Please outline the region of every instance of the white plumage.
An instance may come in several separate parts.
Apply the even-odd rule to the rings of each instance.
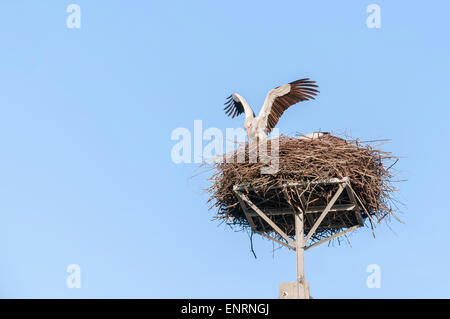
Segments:
[[[274,127],[285,110],[296,103],[313,99],[315,95],[319,92],[316,87],[315,81],[311,81],[307,78],[289,83],[278,87],[270,91],[267,95],[263,105],[257,117],[252,109],[244,98],[235,92],[230,96],[225,104],[225,110],[227,115],[234,117],[244,113],[245,115],[244,126],[247,131],[248,137],[250,142],[254,142],[258,140],[267,139],[267,135]],[[313,139],[321,136],[325,133],[311,133],[301,137],[305,139]]]

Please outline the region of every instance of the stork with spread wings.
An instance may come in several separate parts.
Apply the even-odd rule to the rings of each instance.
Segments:
[[[268,93],[258,116],[255,116],[255,114],[245,99],[237,93],[230,95],[225,105],[225,113],[233,118],[243,113],[245,114],[244,126],[247,131],[249,140],[252,142],[261,139],[267,139],[267,133],[270,133],[275,126],[285,110],[296,103],[313,99],[319,92],[315,81],[311,81],[308,77],[278,87],[272,90]],[[311,139],[319,137],[325,133],[310,133],[302,137]]]

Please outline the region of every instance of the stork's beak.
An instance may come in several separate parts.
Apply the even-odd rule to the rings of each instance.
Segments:
[[[250,134],[250,126],[247,127],[248,137]]]

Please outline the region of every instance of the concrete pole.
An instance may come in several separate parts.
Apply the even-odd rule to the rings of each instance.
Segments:
[[[307,284],[305,280],[304,257],[304,216],[303,212],[299,212],[295,214],[295,222],[296,244],[296,248],[297,270],[297,279],[298,299],[309,299],[309,295],[307,287]]]

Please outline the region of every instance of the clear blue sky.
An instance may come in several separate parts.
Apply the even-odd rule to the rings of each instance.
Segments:
[[[450,297],[449,213],[445,205],[448,198],[450,55],[448,1],[222,1],[60,1],[3,0],[0,9],[0,297],[39,297],[80,298],[103,297],[277,298],[279,282],[295,280],[295,257],[292,251],[277,250],[273,256],[271,242],[255,238],[256,260],[251,254],[247,233],[233,231],[210,220],[215,212],[207,210],[206,176],[191,178],[198,164],[174,164],[170,158],[172,129],[179,127],[193,128],[193,120],[202,119],[204,127],[241,127],[242,120],[225,118],[222,108],[225,97],[236,90],[258,108],[270,88],[308,76],[319,82],[321,93],[316,102],[294,105],[278,123],[281,133],[308,132],[319,130],[345,132],[362,139],[392,138],[383,148],[403,157],[398,165],[399,177],[409,179],[400,185],[404,225],[394,221],[390,229],[383,224],[377,230],[375,240],[367,228],[351,235],[352,247],[320,247],[306,253],[306,274],[314,298],[351,298]],[[66,28],[66,8],[71,2],[81,5],[81,29]],[[382,29],[368,29],[366,7],[373,2],[381,6]],[[381,268],[381,289],[366,288],[367,265],[378,264]],[[66,288],[67,265],[81,265],[81,289]]]

